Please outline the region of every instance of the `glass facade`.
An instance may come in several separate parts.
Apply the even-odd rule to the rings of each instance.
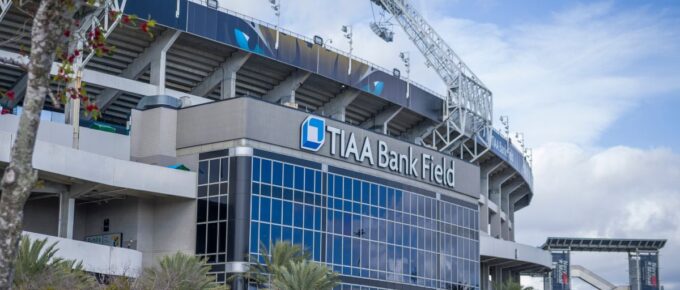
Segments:
[[[252,163],[250,253],[260,258],[259,244],[267,247],[279,240],[288,240],[300,245],[310,252],[314,260],[327,264],[343,276],[432,288],[457,289],[473,289],[479,287],[479,256],[478,211],[475,205],[453,200],[438,199],[436,194],[419,192],[394,183],[329,168],[328,172],[272,158],[254,157]],[[354,289],[359,286],[343,285],[342,289]]]
[[[218,281],[225,281],[224,264],[226,262],[227,250],[227,226],[229,187],[229,168],[230,158],[225,155],[216,157],[210,156],[207,158],[200,160],[198,172],[197,212],[196,253],[199,257],[203,258],[213,267],[211,272],[215,274]]]

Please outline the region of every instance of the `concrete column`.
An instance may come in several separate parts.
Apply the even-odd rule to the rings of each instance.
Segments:
[[[503,210],[502,205],[502,185],[516,174],[513,170],[506,169],[490,177],[489,181],[490,193],[490,200],[494,202],[498,207],[498,212],[492,216],[491,223],[491,231],[490,236],[498,238],[503,238],[501,217],[501,213]]]
[[[304,82],[311,74],[308,72],[300,70],[297,70],[271,90],[262,97],[265,101],[282,104],[293,107],[296,107],[295,92]]]
[[[236,81],[237,73],[239,70],[246,62],[252,54],[242,51],[237,51],[231,55],[228,59],[213,71],[210,75],[203,79],[201,83],[197,85],[191,90],[191,94],[201,96],[205,96],[212,92],[217,85],[221,83],[221,91],[220,98],[223,99],[234,98],[236,95]]]
[[[346,109],[352,102],[360,93],[360,91],[355,89],[347,89],[336,96],[327,103],[322,106],[315,111],[315,113],[323,115],[328,116],[336,120],[344,122],[345,121]]]
[[[640,258],[639,253],[635,252],[630,252],[628,256],[629,258],[629,281],[631,290],[640,290],[641,288],[640,273]]]
[[[58,236],[64,238],[73,239],[74,220],[75,212],[75,199],[71,197],[69,192],[63,192],[59,194],[59,213],[58,232]]]
[[[360,126],[365,129],[372,129],[380,132],[384,134],[387,134],[388,123],[402,111],[403,107],[396,105],[393,106],[389,107],[376,115],[372,118],[363,122]]]
[[[480,274],[480,284],[481,290],[490,290],[491,286],[489,282],[490,268],[486,263],[481,263],[480,266],[481,267]]]
[[[239,147],[230,152],[232,159],[230,163],[229,176],[230,180],[229,187],[230,192],[229,197],[228,225],[227,242],[227,256],[226,273],[242,273],[248,270],[249,245],[250,215],[251,181],[251,157],[253,153],[251,148]],[[233,279],[231,283],[231,289],[243,290],[248,289],[248,286],[242,278]]]
[[[502,283],[502,270],[500,267],[496,266],[491,268],[491,288],[495,288],[493,286],[496,284]]]
[[[480,171],[481,183],[480,190],[485,202],[484,202],[480,208],[480,230],[488,234],[489,234],[489,221],[490,223],[489,215],[492,214],[489,208],[489,202],[490,198],[489,189],[489,175],[500,168],[503,163],[501,160],[493,160],[480,164]]]
[[[152,56],[153,57],[150,64],[150,83],[158,86],[157,94],[161,95],[165,93],[166,67],[167,53],[173,44],[181,33],[178,31],[171,35],[167,42],[161,44],[161,46],[157,54]]]

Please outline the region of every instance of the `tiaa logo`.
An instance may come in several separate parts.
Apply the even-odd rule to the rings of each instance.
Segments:
[[[304,121],[301,126],[301,133],[300,148],[311,151],[317,151],[323,146],[325,139],[325,119],[319,117],[313,116],[308,116]]]

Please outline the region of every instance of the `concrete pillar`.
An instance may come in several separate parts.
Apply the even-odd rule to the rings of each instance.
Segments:
[[[345,121],[346,109],[352,102],[360,93],[360,91],[355,89],[347,89],[336,96],[327,103],[317,109],[315,113],[331,117],[333,119],[343,122]]]
[[[161,95],[165,93],[166,67],[167,53],[176,39],[179,37],[180,33],[179,31],[174,33],[171,38],[167,42],[163,44],[158,53],[159,54],[154,55],[151,61],[150,66],[150,83],[158,86],[157,94]]]
[[[230,56],[227,60],[218,67],[198,85],[191,90],[191,94],[201,96],[205,96],[211,93],[217,85],[221,83],[220,99],[234,98],[236,95],[236,81],[237,73],[239,70],[246,62],[252,54],[242,51],[237,51]]]
[[[502,185],[509,180],[516,174],[513,170],[505,169],[489,178],[490,200],[494,202],[498,207],[498,212],[492,216],[491,223],[491,231],[490,236],[498,238],[504,238],[502,227],[501,216],[501,212],[503,212],[502,192]]]
[[[363,122],[360,126],[365,129],[370,129],[386,134],[388,133],[387,130],[389,122],[400,113],[404,108],[398,105],[393,106],[389,107],[384,110],[373,117]]]
[[[481,197],[484,201],[480,207],[480,213],[479,230],[488,234],[489,234],[488,226],[489,224],[489,210],[488,203],[489,205],[488,184],[488,175],[482,175],[481,180]]]
[[[500,168],[503,163],[501,160],[493,160],[480,164],[480,175],[481,179],[480,194],[484,200],[483,204],[480,207],[480,230],[490,235],[489,228],[489,224],[490,220],[489,217],[491,213],[489,209],[489,202],[490,198],[489,189],[489,175]]]
[[[631,290],[641,290],[640,271],[640,258],[639,253],[635,252],[630,252],[628,256],[629,262],[629,281]]]
[[[69,192],[63,192],[59,194],[59,211],[58,232],[58,236],[64,238],[73,239],[74,220],[75,214],[75,199],[71,197]]]
[[[480,284],[481,290],[490,290],[491,286],[489,282],[490,268],[487,263],[481,263],[480,266],[481,267],[480,274]]]
[[[308,72],[300,70],[297,70],[267,93],[262,97],[265,101],[282,104],[293,107],[296,107],[295,91],[298,89],[311,74]]]

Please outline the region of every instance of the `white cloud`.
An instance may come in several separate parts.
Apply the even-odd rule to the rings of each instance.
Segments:
[[[680,22],[661,10],[652,10],[648,7],[619,9],[614,2],[578,4],[565,11],[557,11],[541,23],[526,21],[519,25],[503,26],[447,16],[448,8],[455,9],[455,1],[413,1],[430,22],[494,93],[495,115],[510,115],[512,130],[524,131],[529,145],[534,145],[535,196],[531,206],[517,213],[518,237],[524,243],[539,245],[549,236],[624,237],[666,238],[670,241],[661,255],[662,279],[667,289],[680,289],[680,256],[680,158],[680,156],[666,149],[641,150],[624,147],[597,149],[593,143],[604,130],[624,114],[645,100],[680,90],[680,41]],[[368,27],[372,14],[367,0],[327,1],[303,0],[283,0],[282,27],[308,36],[319,35],[334,41],[334,46],[347,50],[347,44],[339,30],[342,24],[353,23],[355,31],[355,54],[387,68],[401,67],[397,52],[405,50],[411,51],[413,79],[442,94],[445,89],[436,74],[425,67],[424,60],[397,26],[394,43],[387,44],[373,35]],[[626,256],[576,255],[573,262],[583,264],[619,284],[626,284]],[[276,22],[266,1],[222,1],[223,6],[271,22]],[[485,6],[492,10],[495,1],[491,0]]]
[[[673,262],[680,259],[680,202],[680,156],[667,149],[642,150],[625,147],[616,147],[603,150],[588,150],[576,145],[564,143],[552,143],[535,150],[535,194],[531,205],[516,214],[517,236],[518,241],[532,245],[539,245],[545,241],[546,235],[560,236],[628,238],[657,238],[668,239],[668,243],[661,253],[661,278],[667,289],[680,289],[680,264]],[[577,254],[573,255],[573,264],[582,264],[616,284],[627,284],[627,265],[626,254]]]
[[[643,8],[622,11],[615,9],[613,2],[577,5],[569,10],[554,12],[549,21],[542,23],[531,23],[502,27],[492,23],[482,23],[446,16],[447,10],[453,4],[445,1],[416,1],[415,5],[436,29],[491,89],[494,93],[495,115],[510,115],[512,129],[525,132],[529,145],[539,146],[547,142],[571,142],[589,146],[602,131],[624,113],[646,98],[680,89],[680,58],[675,56],[680,44],[670,40],[680,38],[677,20],[669,19],[665,14],[651,12]],[[395,43],[384,43],[367,28],[374,15],[367,0],[329,1],[287,0],[282,3],[281,26],[307,36],[318,35],[334,41],[334,46],[347,50],[349,46],[339,30],[341,25],[351,23],[355,30],[354,54],[389,69],[402,66],[397,56],[400,50],[412,51],[412,79],[442,94],[446,90],[438,76],[424,65],[424,60],[399,27],[395,25]],[[222,1],[222,6],[271,22],[276,21],[266,0],[256,1]],[[649,67],[646,62],[654,62],[655,66]]]

